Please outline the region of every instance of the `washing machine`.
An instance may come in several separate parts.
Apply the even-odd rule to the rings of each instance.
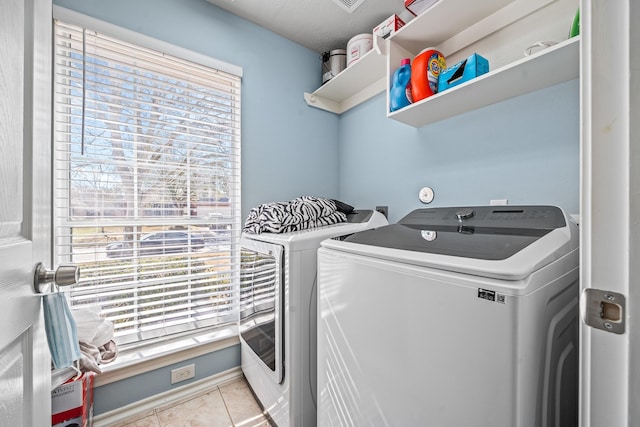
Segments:
[[[577,225],[560,208],[552,206],[477,206],[414,210],[397,223],[352,235],[342,241],[324,241],[318,252],[318,426],[558,427],[578,426],[578,338],[579,250]]]
[[[255,395],[273,422],[280,427],[308,427],[316,425],[316,388],[317,250],[324,239],[339,239],[356,232],[389,224],[384,215],[374,210],[359,210],[347,215],[347,222],[295,232],[276,234],[271,233],[253,234],[244,233],[241,237],[240,300],[240,318],[241,368]]]

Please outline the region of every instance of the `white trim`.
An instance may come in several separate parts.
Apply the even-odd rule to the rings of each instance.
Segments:
[[[581,54],[581,186],[580,283],[582,292],[591,288],[622,294],[626,299],[622,314],[626,324],[624,333],[618,334],[603,331],[589,326],[583,321],[580,325],[580,427],[589,427],[638,425],[638,387],[640,372],[637,362],[640,339],[638,310],[640,299],[637,277],[640,270],[638,240],[640,235],[638,193],[638,175],[640,160],[638,121],[638,108],[640,97],[638,72],[640,60],[639,50],[640,34],[636,25],[640,10],[636,1],[581,0],[580,5],[580,29],[583,39]],[[582,313],[586,311],[586,299],[582,298]]]
[[[243,77],[243,71],[242,67],[212,58],[208,56],[176,45],[153,38],[80,13],[57,5],[53,5],[53,18],[58,19],[67,23],[89,28],[98,32],[165,53],[220,70],[239,77]]]
[[[125,379],[197,357],[241,344],[238,337],[239,336],[235,335],[223,339],[194,346],[179,348],[175,348],[162,354],[151,356],[145,354],[146,352],[137,350],[129,354],[124,355],[126,360],[118,365],[104,365],[100,367],[104,369],[102,374],[96,376],[94,386],[98,387]]]
[[[98,415],[93,418],[93,427],[104,427],[111,426],[124,421],[131,420],[135,417],[141,417],[146,414],[161,406],[186,400],[207,392],[215,390],[218,386],[236,379],[242,377],[242,372],[239,366],[223,372],[186,385],[174,388],[170,390],[110,411]]]

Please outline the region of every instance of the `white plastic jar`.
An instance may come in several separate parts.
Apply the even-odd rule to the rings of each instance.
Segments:
[[[373,48],[373,34],[368,33],[357,35],[350,39],[347,45],[347,67],[352,65],[366,53]]]

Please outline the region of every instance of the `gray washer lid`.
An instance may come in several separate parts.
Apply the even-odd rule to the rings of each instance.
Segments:
[[[487,260],[503,260],[512,256],[555,229],[565,227],[566,223],[563,212],[559,208],[552,206],[481,206],[475,207],[435,208],[415,210],[395,224],[356,233],[346,238],[346,242],[411,251]]]

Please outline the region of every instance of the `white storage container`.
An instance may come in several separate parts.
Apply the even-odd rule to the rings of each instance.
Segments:
[[[369,33],[366,33],[355,36],[348,41],[347,48],[347,67],[350,67],[352,65],[366,53],[372,49],[373,45],[373,35]]]

